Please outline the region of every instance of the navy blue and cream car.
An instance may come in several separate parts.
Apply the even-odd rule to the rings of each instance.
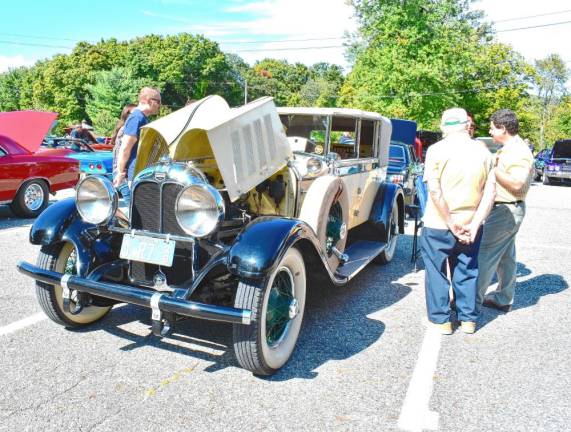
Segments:
[[[263,98],[233,110],[219,96],[210,96],[143,127],[128,217],[118,209],[118,194],[105,176],[88,176],[77,186],[76,197],[57,202],[40,215],[30,231],[31,243],[42,245],[36,265],[21,261],[18,270],[36,280],[37,300],[50,319],[66,327],[88,326],[104,317],[115,303],[128,303],[150,308],[153,334],[165,337],[175,330],[176,323],[188,317],[233,323],[233,346],[239,365],[258,375],[272,374],[288,361],[296,345],[303,318],[307,291],[324,278],[333,285],[344,285],[370,262],[388,263],[392,258],[404,223],[404,197],[400,186],[385,182],[391,122],[379,114],[350,109],[276,108],[271,98]]]

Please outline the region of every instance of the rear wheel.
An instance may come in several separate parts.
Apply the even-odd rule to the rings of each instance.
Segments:
[[[399,235],[398,220],[399,213],[397,200],[393,204],[383,241],[387,242],[384,250],[376,257],[375,262],[382,264],[387,264],[393,259],[397,244]]]
[[[49,197],[48,187],[45,181],[41,180],[31,180],[21,186],[14,200],[11,205],[12,210],[17,216],[30,218],[38,216],[48,205]]]
[[[51,320],[61,325],[68,327],[81,327],[96,322],[105,316],[111,308],[110,306],[102,307],[86,305],[76,314],[64,311],[63,304],[62,287],[58,285],[52,285],[41,282],[36,282],[36,295],[42,309]],[[72,243],[66,242],[52,245],[42,246],[38,256],[37,265],[43,269],[45,269],[72,275],[76,274],[76,268],[77,256],[75,248]],[[70,310],[75,310],[79,300],[78,294],[75,290],[71,292]]]
[[[292,247],[286,253],[270,277],[260,282],[240,281],[238,288],[234,307],[251,310],[251,325],[235,324],[233,328],[234,350],[239,364],[244,368],[258,375],[272,375],[288,361],[296,345],[303,318],[306,294],[306,275],[303,259],[298,249]]]

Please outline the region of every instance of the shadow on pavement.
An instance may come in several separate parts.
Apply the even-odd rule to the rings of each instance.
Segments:
[[[317,376],[316,369],[330,360],[343,360],[358,354],[379,340],[385,329],[385,323],[367,316],[399,302],[412,291],[409,286],[393,282],[411,271],[410,258],[410,236],[402,235],[394,261],[385,266],[370,264],[345,287],[332,287],[310,281],[303,326],[294,353],[287,364],[274,375],[265,379],[276,381],[284,381],[295,378],[311,379]],[[212,363],[204,371],[213,372],[230,366],[238,367],[232,348],[232,326],[229,324],[196,319],[188,319],[177,323],[174,333],[166,338],[157,338],[151,334],[150,309],[129,305],[121,305],[115,307],[105,319],[87,328],[71,331],[84,332],[102,330],[129,342],[121,350],[129,351],[142,347],[151,346],[183,354]],[[137,321],[148,327],[148,334],[143,336],[119,327]],[[383,269],[390,269],[389,276]]]
[[[561,275],[555,274],[543,274],[529,279],[525,281],[517,283],[512,312],[519,309],[530,307],[536,304],[543,296],[560,293],[569,287],[568,283]],[[483,307],[480,322],[480,328],[493,321],[498,315],[502,315],[505,313],[491,308]],[[519,262],[518,265],[518,276],[520,276],[519,271]]]

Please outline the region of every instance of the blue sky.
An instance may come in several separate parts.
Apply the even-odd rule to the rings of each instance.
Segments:
[[[147,34],[171,34],[182,32],[199,33],[219,42],[224,51],[235,52],[250,63],[263,57],[284,58],[292,62],[298,61],[308,64],[323,61],[340,64],[347,67],[342,48],[344,32],[355,28],[351,7],[342,0],[160,0],[55,0],[51,1],[11,0],[2,4],[2,25],[0,29],[0,72],[10,67],[33,64],[36,60],[71,51],[71,47],[79,40],[95,41],[112,37],[123,40]],[[530,29],[498,32],[497,39],[512,45],[530,61],[557,52],[571,65],[571,3],[567,0],[524,1],[520,0],[478,0],[473,6],[485,10],[489,20],[494,21],[498,30],[507,30],[546,24],[565,23]]]

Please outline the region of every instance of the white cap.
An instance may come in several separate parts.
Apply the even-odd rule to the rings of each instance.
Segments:
[[[442,131],[446,134],[447,133],[456,132],[460,131],[467,130],[468,118],[467,112],[461,108],[452,108],[447,110],[443,113],[440,126]]]

